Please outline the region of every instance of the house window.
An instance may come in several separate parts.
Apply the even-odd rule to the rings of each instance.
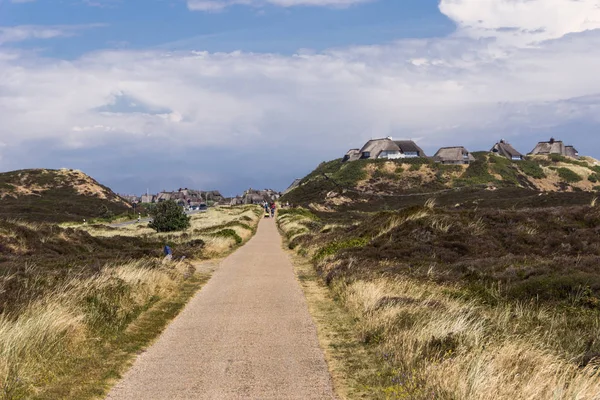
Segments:
[[[362,154],[362,158],[370,158],[371,154],[370,152],[363,152]]]

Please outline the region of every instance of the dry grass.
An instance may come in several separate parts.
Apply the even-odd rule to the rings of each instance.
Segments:
[[[124,344],[127,348],[114,347],[113,353],[105,354],[116,339],[123,336],[145,311],[158,302],[167,302],[165,315],[148,323],[159,333],[161,323],[181,306],[199,283],[195,267],[187,262],[160,263],[155,258],[98,266],[98,273],[78,269],[76,273],[66,272],[66,278],[56,279],[45,269],[26,264],[17,272],[0,276],[0,291],[10,289],[16,280],[16,274],[27,276],[27,284],[39,294],[34,300],[9,308],[11,312],[0,315],[0,399],[16,399],[36,397],[57,398],[46,392],[50,386],[62,393],[68,393],[72,389],[84,391],[84,385],[99,387],[99,380],[107,380],[106,372],[95,374],[93,380],[76,387],[77,363],[94,364],[101,353],[116,359],[99,367],[117,370],[127,361],[124,351],[135,351],[130,342]],[[251,207],[233,208],[194,215],[192,226],[188,231],[174,234],[157,234],[142,226],[125,227],[115,230],[102,226],[84,226],[79,228],[97,236],[122,236],[151,235],[170,242],[183,243],[199,239],[205,241],[200,253],[203,258],[222,257],[238,245],[235,238],[214,235],[226,226],[244,241],[252,236],[261,214]],[[16,232],[2,232],[0,236],[15,239]],[[30,229],[36,229],[36,224],[15,221],[17,225],[24,224]],[[139,332],[140,341],[150,341],[145,332]],[[182,287],[187,287],[186,295],[182,297]],[[57,228],[57,235],[65,233]]]
[[[329,283],[335,298],[339,299],[356,324],[353,328],[356,336],[366,349],[380,354],[376,375],[371,372],[373,366],[366,363],[362,365],[349,354],[337,354],[338,359],[329,365],[336,369],[333,374],[347,373],[350,364],[359,386],[368,393],[365,398],[481,400],[488,399],[510,400],[519,399],[585,399],[594,400],[600,398],[600,372],[597,354],[586,350],[598,337],[600,318],[594,310],[578,308],[589,295],[584,288],[572,300],[572,307],[561,307],[533,300],[526,303],[507,299],[500,285],[487,289],[486,296],[494,297],[492,302],[473,295],[466,283],[434,283],[450,272],[444,264],[433,263],[423,279],[394,273],[395,262],[363,257],[355,248],[352,253],[336,257],[325,258],[317,265],[319,273]],[[380,237],[389,234],[405,223],[410,224],[411,233],[418,226],[437,235],[453,234],[464,224],[475,237],[495,229],[497,222],[489,217],[457,222],[433,210],[432,206],[415,210],[408,216],[404,213],[380,215],[388,218],[369,218],[364,224],[379,224],[371,236],[386,244]],[[308,256],[327,245],[331,239],[344,240],[349,238],[331,233],[312,223],[309,215],[298,214],[280,219],[280,227],[287,237],[305,236],[295,244],[300,253]],[[528,218],[510,229],[524,236],[522,241],[537,239],[544,230],[544,225]],[[326,329],[338,329],[325,321]],[[341,273],[356,270],[361,273]],[[363,234],[353,231],[350,235]]]
[[[89,351],[99,335],[124,329],[139,312],[150,304],[173,293],[184,278],[176,264],[159,268],[139,261],[105,268],[95,277],[84,279],[76,276],[60,285],[42,299],[28,306],[16,315],[1,315],[0,320],[0,382],[2,397],[9,399],[26,397],[37,391],[61,372],[58,366],[64,365],[79,352]]]
[[[213,236],[214,231],[228,224],[239,222],[241,225],[232,225],[227,228],[232,229],[244,242],[254,235],[254,229],[261,217],[256,211],[256,207],[245,206],[233,208],[211,208],[208,212],[193,214],[191,218],[191,226],[185,232],[157,233],[144,223],[128,225],[112,229],[109,225],[80,225],[78,228],[98,237],[111,237],[122,236],[129,237],[142,236],[150,238],[156,238],[176,244],[196,240],[202,240],[205,244],[203,251],[208,258],[221,256],[236,246],[235,240],[231,238],[217,237]]]
[[[428,399],[555,399],[597,399],[600,392],[600,376],[595,365],[579,368],[548,345],[548,332],[541,329],[543,324],[558,326],[565,323],[547,310],[525,305],[502,305],[489,309],[475,303],[449,297],[442,287],[432,284],[420,283],[407,279],[394,280],[383,278],[372,281],[359,281],[346,285],[338,282],[335,289],[348,309],[359,322],[358,334],[363,342],[375,344],[393,368],[392,385],[382,390],[393,398]],[[530,325],[532,329],[524,336],[522,325]]]

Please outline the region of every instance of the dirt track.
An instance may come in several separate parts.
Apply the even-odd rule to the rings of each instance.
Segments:
[[[272,219],[260,222],[258,233],[249,243],[225,260],[209,282],[191,301],[184,310],[165,331],[157,342],[137,359],[134,365],[110,393],[107,399],[334,399],[330,377],[304,297],[294,276],[291,263],[281,248],[280,238]]]

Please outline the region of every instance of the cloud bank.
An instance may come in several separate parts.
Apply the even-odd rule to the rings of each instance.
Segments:
[[[300,53],[290,56],[272,54],[142,51],[97,51],[72,61],[41,58],[32,54],[0,49],[0,163],[4,169],[30,166],[33,152],[37,163],[59,160],[93,173],[111,183],[141,191],[161,176],[161,184],[178,179],[198,185],[210,185],[233,193],[252,181],[283,187],[292,178],[308,171],[319,161],[341,156],[349,148],[358,146],[367,138],[388,136],[417,139],[430,152],[443,145],[465,145],[474,150],[488,147],[501,136],[522,145],[525,152],[538,140],[554,133],[574,143],[584,153],[600,156],[600,144],[589,136],[600,124],[600,82],[596,77],[600,66],[600,31],[584,29],[592,23],[580,10],[593,10],[594,1],[553,1],[569,19],[558,24],[540,0],[505,1],[443,0],[439,9],[457,22],[458,30],[448,38],[398,41],[392,44],[344,48],[317,53]],[[510,8],[527,10],[520,18],[509,19]]]

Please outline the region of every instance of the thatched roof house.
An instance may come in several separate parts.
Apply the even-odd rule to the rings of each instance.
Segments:
[[[349,161],[354,161],[360,159],[361,157],[360,149],[350,149],[346,154],[343,159],[342,161],[344,162]]]
[[[424,152],[413,140],[405,140],[395,141],[390,137],[380,139],[374,139],[370,140],[360,149],[352,149],[347,152],[342,161],[354,161],[360,159],[396,159],[407,158],[426,157]]]
[[[556,154],[568,157],[579,158],[579,154],[577,150],[572,146],[566,146],[562,141],[558,141],[552,138],[547,142],[539,142],[533,150],[528,154],[533,155],[545,155]]]
[[[433,160],[436,162],[443,164],[469,164],[475,160],[474,156],[466,149],[461,146],[459,147],[444,147],[438,150],[438,152],[434,155]]]
[[[504,140],[503,139],[496,143],[490,151],[491,153],[508,158],[508,159],[516,161],[524,159],[524,155],[517,151],[514,147]]]

